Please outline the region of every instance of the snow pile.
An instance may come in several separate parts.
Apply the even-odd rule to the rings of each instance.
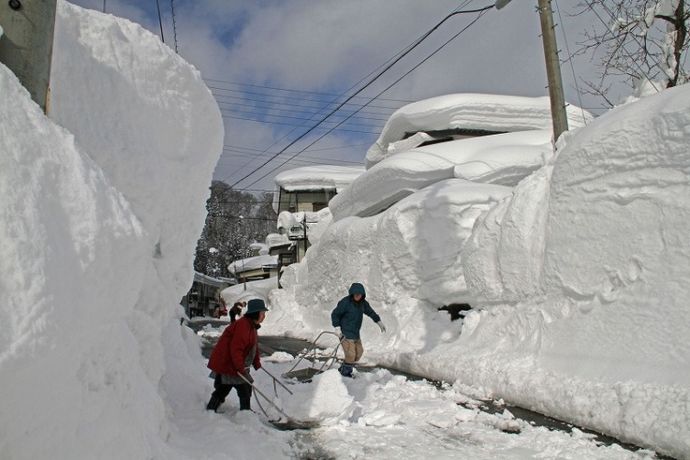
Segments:
[[[578,131],[566,135],[554,160],[519,183],[516,189],[449,179],[421,189],[373,218],[347,217],[332,223],[301,264],[290,266],[283,279],[286,290],[271,293],[272,309],[280,324],[267,324],[267,328],[310,338],[317,330],[330,328],[329,314],[352,281],[364,281],[370,302],[390,331],[381,335],[368,319],[363,328],[365,358],[437,378],[482,387],[488,394],[682,458],[690,458],[690,334],[687,300],[690,296],[690,246],[686,235],[690,222],[690,87],[679,87],[614,110]],[[460,325],[436,308],[450,302],[470,302],[475,309]]]
[[[218,108],[198,73],[150,33],[129,22],[59,2],[53,64],[51,116],[56,123],[45,117],[13,75],[0,64],[0,196],[3,203],[0,213],[0,291],[4,296],[0,308],[0,386],[4,390],[0,410],[0,448],[5,458],[180,458],[167,442],[176,437],[176,428],[168,422],[169,403],[162,395],[175,393],[169,375],[191,368],[201,383],[188,344],[181,339],[177,304],[193,278],[191,259],[204,218],[204,205],[215,162],[221,152],[223,128]]]
[[[307,310],[330,308],[345,294],[350,282],[365,280],[372,298],[386,303],[407,302],[414,307],[421,301],[441,305],[462,299],[465,288],[462,266],[458,263],[463,242],[470,236],[475,219],[499,200],[511,193],[510,187],[487,184],[478,184],[460,179],[448,179],[428,187],[400,201],[380,215],[364,218],[351,217],[332,223],[325,231],[316,244],[309,249],[304,262],[286,268],[281,282]],[[330,319],[324,318],[319,327],[328,328]]]
[[[401,151],[400,146],[393,143],[403,140],[406,134],[429,131],[456,129],[471,132],[497,133],[533,130],[550,130],[552,125],[549,97],[528,97],[486,94],[452,94],[432,98],[412,103],[400,108],[390,117],[377,140],[369,149],[366,157],[368,169],[388,156]],[[568,125],[571,129],[583,126],[591,120],[592,116],[585,111],[572,105],[567,106]]]
[[[444,142],[416,148],[392,156],[375,165],[353,181],[352,185],[334,197],[328,204],[335,221],[353,215],[362,217],[377,214],[402,198],[438,181],[455,177],[476,182],[514,186],[522,179],[543,165],[552,155],[551,130],[534,130]]]

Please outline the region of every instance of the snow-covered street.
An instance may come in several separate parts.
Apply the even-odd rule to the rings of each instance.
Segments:
[[[198,432],[204,445],[214,444],[213,439],[223,436],[218,426],[235,431],[253,429],[263,434],[273,454],[308,459],[321,458],[344,459],[372,458],[381,459],[417,458],[528,459],[534,458],[553,459],[646,459],[659,458],[652,451],[630,447],[626,449],[615,443],[599,441],[596,436],[572,427],[570,431],[553,429],[515,417],[508,409],[486,408],[480,390],[458,384],[452,385],[395,375],[386,369],[367,366],[356,372],[354,379],[344,378],[334,368],[314,377],[313,381],[304,383],[280,377],[295,394],[291,395],[277,386],[277,397],[272,400],[296,421],[314,423],[315,427],[307,430],[279,431],[271,425],[253,400],[254,414],[240,413],[234,392],[221,408],[222,413],[215,415],[212,439],[206,439],[207,432]],[[293,354],[278,351],[262,360],[266,369],[272,376],[280,376],[294,366],[297,360]],[[262,393],[271,397],[275,394],[271,377],[261,370],[254,372],[255,383]],[[202,407],[197,407],[186,414],[190,427],[203,427],[208,424],[207,414],[200,414]],[[208,338],[218,337],[221,328],[208,327],[198,335]],[[281,415],[261,398],[260,402],[271,418],[281,419]],[[271,346],[280,345],[279,337],[269,337]],[[288,342],[287,349],[295,350],[295,344]],[[320,354],[329,355],[332,349],[326,348]],[[297,368],[309,366],[308,362],[302,361]]]
[[[290,396],[278,386],[279,397],[273,400],[296,420],[315,422],[318,426],[309,430],[281,431],[269,424],[253,400],[254,413],[239,412],[236,394],[232,393],[218,414],[205,412],[202,400],[194,408],[189,407],[176,424],[181,435],[176,441],[195,458],[224,458],[220,453],[226,449],[229,433],[252,439],[241,448],[247,458],[256,458],[258,452],[271,458],[334,459],[384,459],[415,458],[452,459],[461,458],[484,459],[648,459],[657,458],[653,452],[641,449],[635,452],[616,445],[604,445],[592,435],[573,428],[571,433],[537,426],[516,418],[507,410],[494,414],[479,409],[481,402],[467,395],[473,390],[449,385],[437,386],[425,380],[414,381],[383,369],[358,372],[354,379],[343,378],[334,368],[317,376],[309,383],[293,383],[288,386],[295,394]],[[293,365],[293,357],[283,351],[264,359],[264,367],[276,377]],[[272,379],[259,369],[255,374],[255,383],[265,395],[274,395]],[[264,400],[263,405],[271,417],[280,417]]]
[[[690,88],[686,77],[658,92],[641,80],[597,116],[569,101],[567,132],[553,129],[554,99],[537,90],[515,87],[511,94],[486,94],[455,78],[440,87],[432,84],[439,71],[395,88],[397,105],[362,129],[331,134],[359,109],[337,122],[331,118],[392,76],[380,71],[354,93],[356,76],[397,49],[457,2],[404,2],[409,11],[390,2],[181,2],[180,21],[199,6],[252,4],[256,20],[273,19],[256,33],[244,33],[245,14],[216,35],[249,51],[244,57],[220,53],[194,24],[180,29],[181,36],[198,37],[200,49],[215,50],[206,60],[232,63],[235,74],[204,75],[204,61],[193,62],[164,39],[160,8],[156,1],[160,37],[130,20],[57,0],[51,48],[48,110],[37,104],[20,68],[2,59],[3,47],[18,48],[7,18],[26,21],[35,2],[11,2],[0,18],[0,460],[150,459],[161,460],[218,459],[686,459],[690,460],[690,158]],[[324,106],[297,118],[294,107],[311,100],[297,95],[282,113],[248,105],[256,120],[233,117],[217,92],[240,76],[246,88],[292,92],[319,97]],[[300,349],[266,345],[271,340],[316,342],[322,355],[338,359],[305,383],[283,376],[297,364]],[[284,48],[279,31],[288,20],[281,4],[296,4],[301,46]],[[336,43],[349,43],[333,72],[319,76],[294,58],[302,56],[319,68]],[[258,57],[295,71],[294,80],[276,79],[245,62]],[[248,407],[248,371],[268,400],[239,412],[238,389]],[[537,82],[533,63],[517,60],[483,91],[528,70]],[[331,43],[314,40],[316,29],[336,30],[350,24],[357,39],[335,34]],[[356,155],[340,165],[321,165],[322,156],[346,147]],[[240,122],[263,123],[268,115],[277,119],[276,127],[245,132]],[[463,12],[476,18],[501,16],[492,5]],[[650,18],[670,8],[671,0],[653,0]],[[395,38],[380,28],[395,17],[413,22],[395,24]],[[411,55],[391,71],[412,76]],[[329,136],[308,160],[296,158],[323,137]],[[238,176],[217,175],[229,156]],[[270,37],[271,50],[253,47],[260,37]],[[234,157],[243,152],[250,157],[243,172]],[[489,46],[484,35],[475,35],[473,46]],[[369,47],[379,52],[356,68]],[[238,89],[239,101],[258,93]],[[279,412],[291,429],[276,427]],[[689,7],[678,15],[690,27]],[[277,375],[291,392],[274,384]],[[447,61],[472,67],[455,56]]]

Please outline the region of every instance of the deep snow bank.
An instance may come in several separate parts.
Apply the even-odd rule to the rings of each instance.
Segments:
[[[441,207],[437,216],[424,211],[417,220],[395,210],[404,200],[380,215],[367,218],[346,218],[331,224],[317,244],[309,250],[305,262],[291,268],[284,279],[290,289],[271,293],[276,321],[266,326],[308,337],[329,326],[329,312],[350,281],[361,280],[367,285],[370,301],[390,330],[383,336],[366,319],[364,326],[365,357],[434,377],[482,387],[486,393],[683,458],[690,458],[690,324],[687,300],[690,296],[690,245],[686,236],[690,223],[690,87],[680,87],[617,109],[566,137],[555,160],[520,182],[513,192],[499,196],[476,216]],[[482,311],[469,314],[461,328],[434,308],[450,300],[467,301]],[[433,203],[435,192],[420,197],[431,186],[406,198],[419,197],[419,210]],[[445,247],[448,265],[441,265],[435,248]],[[455,231],[464,220],[467,232]],[[408,240],[397,235],[415,235]]]
[[[221,152],[223,130],[219,111],[198,73],[151,34],[129,22],[59,2],[56,27],[51,116],[62,128],[45,117],[6,67],[0,66],[0,222],[0,291],[4,297],[0,307],[0,386],[4,392],[0,404],[0,450],[4,458],[176,458],[166,444],[171,433],[162,394],[172,391],[166,377],[165,349],[188,350],[179,334],[176,305],[192,279],[192,256],[203,223],[204,205],[215,162]],[[189,355],[175,366],[193,366]]]
[[[469,288],[478,299],[500,303],[494,310],[478,316],[473,334],[459,343],[495,360],[496,369],[465,373],[465,380],[486,384],[513,399],[639,443],[650,445],[682,457],[690,457],[690,346],[686,340],[690,331],[688,303],[690,288],[685,281],[690,277],[690,246],[685,235],[690,224],[690,88],[681,87],[615,110],[567,139],[550,173],[548,168],[524,182],[523,191],[533,198],[529,202],[516,193],[512,202],[495,208],[480,220],[473,235],[474,244],[466,246],[463,259]],[[506,343],[489,353],[476,345],[486,343],[500,336]],[[528,390],[536,379],[544,380],[537,395]],[[517,260],[531,268],[528,272],[517,270]],[[521,372],[515,371],[518,360],[525,366]],[[468,365],[477,370],[479,358]]]
[[[367,216],[377,214],[402,198],[441,180],[455,177],[475,182],[514,186],[525,177],[546,163],[553,155],[550,130],[533,130],[520,132],[444,142],[415,148],[391,156],[373,166],[354,180],[350,186],[331,199],[329,205],[335,221],[348,216]]]

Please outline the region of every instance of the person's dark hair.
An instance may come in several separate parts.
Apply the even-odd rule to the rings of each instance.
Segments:
[[[253,320],[258,320],[261,312],[259,311],[251,313],[245,313],[244,316],[249,318]]]

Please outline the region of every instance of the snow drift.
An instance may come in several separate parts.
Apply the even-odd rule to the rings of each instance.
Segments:
[[[272,292],[273,316],[281,323],[269,326],[308,337],[316,330],[329,327],[329,312],[352,280],[366,283],[368,298],[390,331],[382,336],[368,321],[364,323],[365,358],[433,377],[484,388],[485,393],[682,458],[690,458],[690,326],[687,301],[690,296],[690,247],[686,235],[690,222],[690,87],[679,87],[615,110],[564,137],[557,157],[516,186],[462,209],[459,199],[473,200],[467,190],[488,185],[465,182],[462,190],[447,178],[410,195],[381,214],[367,218],[347,217],[332,223],[301,264],[291,267],[282,280],[289,289]],[[470,302],[475,308],[462,325],[448,321],[447,314],[435,309],[447,302]],[[449,189],[456,198],[438,203],[438,191]]]
[[[415,148],[393,155],[378,163],[354,180],[352,185],[331,199],[329,205],[335,221],[353,215],[363,217],[379,213],[406,196],[441,180],[455,177],[475,182],[514,186],[525,177],[543,165],[553,154],[550,130],[533,130],[520,132],[444,142]]]
[[[191,261],[204,218],[204,206],[213,169],[222,148],[223,128],[218,108],[198,72],[152,35],[133,23],[59,2],[53,64],[51,120],[47,119],[12,74],[0,64],[0,194],[3,205],[0,209],[0,289],[4,300],[0,305],[0,385],[4,392],[0,408],[0,450],[5,458],[176,458],[166,443],[172,432],[165,415],[169,408],[161,393],[172,391],[166,376],[166,354],[187,350],[179,332],[177,304],[193,277]],[[188,352],[182,356],[176,366],[193,366]]]

